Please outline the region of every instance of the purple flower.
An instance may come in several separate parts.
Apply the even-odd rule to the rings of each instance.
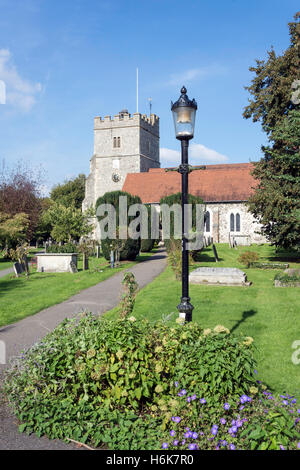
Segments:
[[[226,424],[226,420],[223,418],[220,419],[221,424],[225,425]]]
[[[197,445],[192,443],[193,444],[189,444],[189,450],[196,450],[197,449]]]
[[[227,441],[226,440],[222,440],[224,441],[221,441],[221,444],[224,448],[227,444]]]
[[[186,393],[187,393],[185,389],[182,389],[184,390],[180,390],[182,391],[180,392],[183,397]]]
[[[179,442],[178,440],[174,440],[173,442],[173,446],[177,446]]]
[[[192,433],[189,431],[185,433],[184,436],[187,440],[189,438],[192,437]]]
[[[174,437],[175,435],[175,431],[173,430],[170,431],[170,436]]]
[[[230,444],[229,447],[230,450],[235,450],[236,449],[234,445],[235,444]]]
[[[258,373],[256,369],[255,368],[254,372],[256,375]]]
[[[299,450],[300,448],[300,442],[298,442],[297,447]]]
[[[168,447],[168,443],[163,443],[162,446],[163,449],[167,449]]]
[[[197,432],[193,432],[191,437],[194,439],[197,439],[198,437],[198,433]]]
[[[280,450],[285,450],[284,446],[280,445]]]
[[[196,394],[192,395],[191,398],[192,400],[196,400],[197,396],[196,398]]]
[[[184,445],[186,441],[185,438],[183,441],[182,439],[181,445]]]
[[[300,409],[299,410],[298,408],[297,413],[300,414]]]
[[[214,425],[211,430],[211,433],[215,436],[218,432],[218,426],[216,425]]]
[[[207,403],[205,398],[201,398],[203,399],[200,399],[200,403],[202,404],[206,404]]]
[[[186,399],[189,404],[191,401],[191,397],[187,397],[187,399]]]
[[[227,403],[225,403],[223,408],[226,410],[229,410],[230,409],[230,405]]]
[[[176,418],[175,416],[173,421],[176,423],[180,423],[181,419],[181,418],[177,416]]]
[[[288,405],[288,401],[287,400],[283,400],[283,402],[281,402],[285,405]]]
[[[176,380],[175,382],[175,386],[177,389],[178,386],[178,382]]]

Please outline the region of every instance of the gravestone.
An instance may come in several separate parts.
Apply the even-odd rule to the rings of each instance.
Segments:
[[[252,283],[247,282],[247,278],[245,273],[239,269],[235,268],[219,268],[201,267],[196,269],[190,273],[189,278],[190,283],[195,284],[211,285],[238,286],[248,286]]]
[[[100,258],[100,246],[96,246],[96,257],[99,258]]]
[[[78,270],[75,263],[72,261],[70,263],[70,271],[73,273],[78,273]]]
[[[13,265],[14,270],[16,277],[19,277],[23,272],[24,274],[24,266],[20,263],[19,262],[15,262]]]
[[[217,262],[219,262],[218,254],[217,253],[216,247],[213,243],[212,247],[213,245],[213,250],[216,263]]]
[[[83,254],[83,270],[88,270],[89,268],[89,259],[87,255],[85,254]]]

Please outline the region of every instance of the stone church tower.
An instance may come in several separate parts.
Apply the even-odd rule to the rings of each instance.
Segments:
[[[135,113],[131,116],[127,110],[123,110],[112,119],[110,116],[98,117],[94,118],[94,154],[90,161],[90,173],[86,181],[86,187],[85,198],[83,202],[83,211],[91,206],[95,206],[97,199],[105,193],[111,191],[122,190],[126,177],[127,173],[135,173],[146,172],[151,168],[160,168],[159,151],[159,118],[153,114],[149,116]]]

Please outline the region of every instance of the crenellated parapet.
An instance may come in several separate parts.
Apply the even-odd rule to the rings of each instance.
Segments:
[[[118,128],[123,127],[133,127],[137,126],[141,127],[145,130],[159,137],[159,117],[153,113],[149,116],[145,114],[135,113],[131,115],[126,111],[122,112],[112,117],[109,115],[103,118],[99,116],[94,118],[94,130],[98,130]]]

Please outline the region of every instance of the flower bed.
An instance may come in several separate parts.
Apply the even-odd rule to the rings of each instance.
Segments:
[[[286,406],[270,399],[257,381],[253,356],[253,338],[233,335],[226,328],[220,325],[213,329],[204,330],[195,323],[170,327],[163,323],[150,324],[146,321],[138,321],[132,316],[123,320],[109,321],[89,315],[82,315],[80,319],[66,320],[41,342],[18,358],[8,371],[5,384],[5,390],[20,422],[20,430],[51,438],[72,439],[97,447],[103,445],[113,449],[158,449],[162,447],[191,449],[236,448],[295,448],[300,440],[298,422],[295,417],[297,411],[289,398]]]

